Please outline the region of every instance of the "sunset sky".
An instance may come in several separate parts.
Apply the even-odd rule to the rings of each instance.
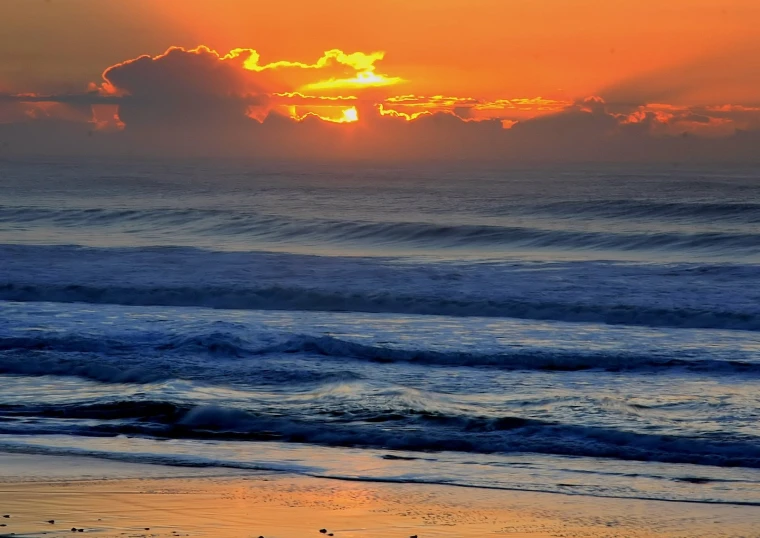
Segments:
[[[153,148],[173,130],[181,131],[181,144],[211,148],[214,144],[246,153],[246,143],[270,150],[289,140],[296,153],[352,152],[363,155],[394,151],[402,139],[407,152],[430,155],[455,147],[472,156],[533,152],[539,157],[541,148],[590,157],[616,154],[632,145],[643,151],[684,151],[684,136],[699,154],[709,145],[718,157],[744,156],[760,138],[760,4],[755,0],[619,0],[439,0],[354,2],[345,0],[269,2],[237,0],[0,0],[0,144],[26,150],[23,140],[33,140],[38,149],[74,150],[65,129],[87,126],[88,148],[136,144],[136,136]],[[662,150],[663,138],[673,143],[672,149]],[[214,143],[203,139],[213,130]]]

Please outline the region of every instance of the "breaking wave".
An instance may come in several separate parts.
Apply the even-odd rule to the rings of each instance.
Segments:
[[[148,334],[126,341],[110,339],[104,340],[79,336],[41,335],[29,337],[0,337],[0,374],[76,376],[111,383],[147,383],[176,378],[192,379],[213,375],[213,362],[202,369],[156,358],[174,354],[185,356],[192,354],[210,355],[221,360],[238,358],[242,359],[287,354],[313,355],[383,363],[410,363],[437,366],[482,367],[511,370],[575,371],[591,370],[622,371],[680,369],[696,372],[708,372],[715,375],[741,373],[747,375],[760,375],[760,362],[691,357],[678,358],[671,355],[650,353],[640,355],[597,352],[562,352],[537,349],[490,352],[442,351],[357,342],[325,335],[266,334],[256,341],[248,341],[238,336],[221,332],[189,337],[170,337]],[[262,376],[252,366],[250,372],[240,371],[240,376]]]
[[[0,425],[0,432],[10,434],[40,434],[63,433],[74,435],[127,435],[179,439],[274,441],[332,446],[414,451],[449,451],[485,454],[494,453],[505,454],[519,452],[643,461],[760,468],[760,450],[756,440],[724,441],[676,436],[664,436],[514,417],[455,416],[423,411],[390,412],[346,420],[334,419],[326,422],[266,415],[247,410],[156,401],[119,401],[102,404],[59,406],[0,406],[0,412],[7,420]],[[68,420],[60,426],[25,426],[22,432],[11,420],[26,416]]]

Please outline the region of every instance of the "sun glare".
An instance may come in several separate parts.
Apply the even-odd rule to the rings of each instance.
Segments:
[[[379,75],[371,71],[358,72],[355,77],[342,79],[330,79],[308,84],[302,87],[305,90],[325,90],[349,88],[376,87],[380,87],[394,85],[403,82],[403,79],[399,77],[387,77],[383,75]]]
[[[358,111],[355,106],[343,109],[333,106],[327,107],[302,107],[300,108],[293,105],[284,107],[288,114],[293,119],[300,122],[310,117],[318,118],[323,121],[340,124],[357,122],[359,119]]]
[[[350,122],[358,122],[358,110],[354,107],[343,110],[343,116],[342,121],[347,123]]]

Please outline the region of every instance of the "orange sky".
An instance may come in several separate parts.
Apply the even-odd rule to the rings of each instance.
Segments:
[[[387,69],[409,80],[409,93],[449,93],[489,98],[540,96],[574,98],[593,94],[629,78],[680,65],[698,64],[713,57],[740,55],[733,69],[740,72],[742,62],[758,64],[755,54],[760,46],[760,2],[753,0],[543,0],[385,0],[361,2],[350,0],[291,0],[284,2],[253,2],[246,0],[112,0],[3,0],[3,19],[0,37],[0,79],[7,84],[25,80],[53,83],[90,79],[107,65],[144,53],[157,54],[174,44],[189,47],[204,44],[224,52],[238,47],[257,49],[265,60],[308,60],[336,47],[345,51],[385,51]],[[733,101],[744,92],[741,72],[724,75],[720,84],[705,83],[689,92],[702,101]]]
[[[349,0],[254,2],[247,0],[1,0],[3,15],[0,25],[0,95],[34,94],[51,96],[48,101],[24,104],[5,117],[75,117],[71,96],[97,90],[104,100],[98,102],[95,123],[114,124],[110,97],[155,92],[163,74],[150,74],[151,81],[124,79],[121,87],[101,75],[109,68],[146,54],[157,59],[172,46],[218,53],[221,71],[234,64],[240,74],[225,74],[229,89],[213,87],[215,97],[228,93],[267,96],[250,101],[247,115],[260,121],[272,110],[301,120],[311,114],[350,124],[370,103],[382,116],[412,118],[423,112],[448,112],[464,120],[498,119],[507,128],[522,120],[569,111],[593,112],[583,101],[592,96],[606,102],[606,111],[624,126],[656,119],[662,133],[692,132],[720,135],[755,126],[760,105],[760,4],[755,0],[387,0],[361,2]],[[172,72],[187,87],[212,74],[198,71],[183,74]],[[708,111],[717,111],[715,117],[704,119]],[[330,102],[326,97],[351,99]],[[0,123],[5,105],[0,102]]]

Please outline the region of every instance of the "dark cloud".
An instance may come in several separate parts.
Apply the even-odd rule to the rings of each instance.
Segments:
[[[97,104],[117,104],[123,100],[123,98],[115,95],[102,95],[96,91],[88,91],[90,92],[63,94],[22,94],[0,93],[0,103],[16,103],[23,102],[27,103],[46,102],[54,102],[72,105],[76,105],[87,106]]]
[[[499,121],[464,121],[451,114],[440,113],[422,116],[412,122],[378,114],[370,117],[371,109],[362,109],[360,122],[349,124],[336,124],[309,117],[299,122],[277,113],[271,113],[262,123],[250,119],[234,127],[207,130],[175,129],[126,130],[112,133],[97,130],[93,124],[49,120],[0,125],[0,146],[4,147],[3,156],[30,154],[95,155],[109,154],[165,156],[239,156],[257,159],[344,160],[376,160],[389,161],[412,160],[547,161],[654,161],[679,162],[712,160],[759,162],[760,131],[740,131],[720,139],[652,133],[661,123],[653,113],[642,115],[638,122],[627,123],[609,113],[593,113],[575,109],[562,113],[522,122],[504,130]]]
[[[579,101],[562,111],[518,122],[509,131],[509,146],[516,154],[529,155],[539,158],[543,147],[553,157],[559,156],[566,159],[602,158],[603,149],[608,141],[619,133],[620,119],[607,111],[602,100],[595,97]]]
[[[705,115],[692,113],[690,113],[685,115],[681,118],[679,118],[679,121],[700,123],[707,124],[711,123],[711,118]]]
[[[207,48],[202,47],[191,51],[175,47],[156,57],[144,56],[109,67],[103,74],[103,78],[110,87],[106,91],[116,93],[125,93],[135,96],[170,97],[178,95],[194,95],[237,96],[246,95],[255,89],[240,68],[240,62],[221,60],[219,54]]]
[[[104,72],[102,84],[80,94],[48,95],[0,95],[0,141],[6,154],[38,153],[245,156],[260,158],[409,160],[414,159],[539,160],[623,160],[760,159],[755,146],[760,126],[760,108],[744,106],[693,107],[637,104],[634,93],[611,103],[608,96],[594,96],[566,103],[537,98],[485,102],[468,98],[403,96],[395,98],[365,92],[350,98],[299,93],[270,87],[276,68],[256,67],[269,73],[244,68],[251,55],[233,54],[223,57],[208,48],[189,50],[175,48],[158,57],[142,57],[113,66]],[[357,107],[359,122],[339,124],[306,114],[298,121],[283,115],[286,106],[325,106],[340,114],[346,107]],[[475,114],[505,107],[539,109],[549,113],[528,119],[517,117],[508,122]],[[310,72],[320,67],[289,64],[281,69]],[[718,127],[723,138],[711,140],[698,135]]]
[[[695,107],[692,109],[695,113],[704,115],[712,118],[721,119],[731,122],[737,129],[746,130],[753,130],[760,129],[760,106],[723,105],[725,106],[701,107]]]
[[[35,121],[59,120],[77,122],[89,122],[92,118],[91,107],[86,101],[74,100],[70,102],[60,99],[56,96],[33,96],[29,95],[19,96],[0,95],[0,123],[7,123]]]
[[[267,100],[265,91],[254,81],[254,73],[242,69],[243,58],[222,59],[216,52],[204,47],[192,50],[173,48],[158,57],[145,56],[109,67],[103,74],[104,82],[100,91],[107,96],[120,96],[120,119],[130,128],[152,127],[157,125],[207,128],[233,125],[245,121],[249,108],[265,106]]]

